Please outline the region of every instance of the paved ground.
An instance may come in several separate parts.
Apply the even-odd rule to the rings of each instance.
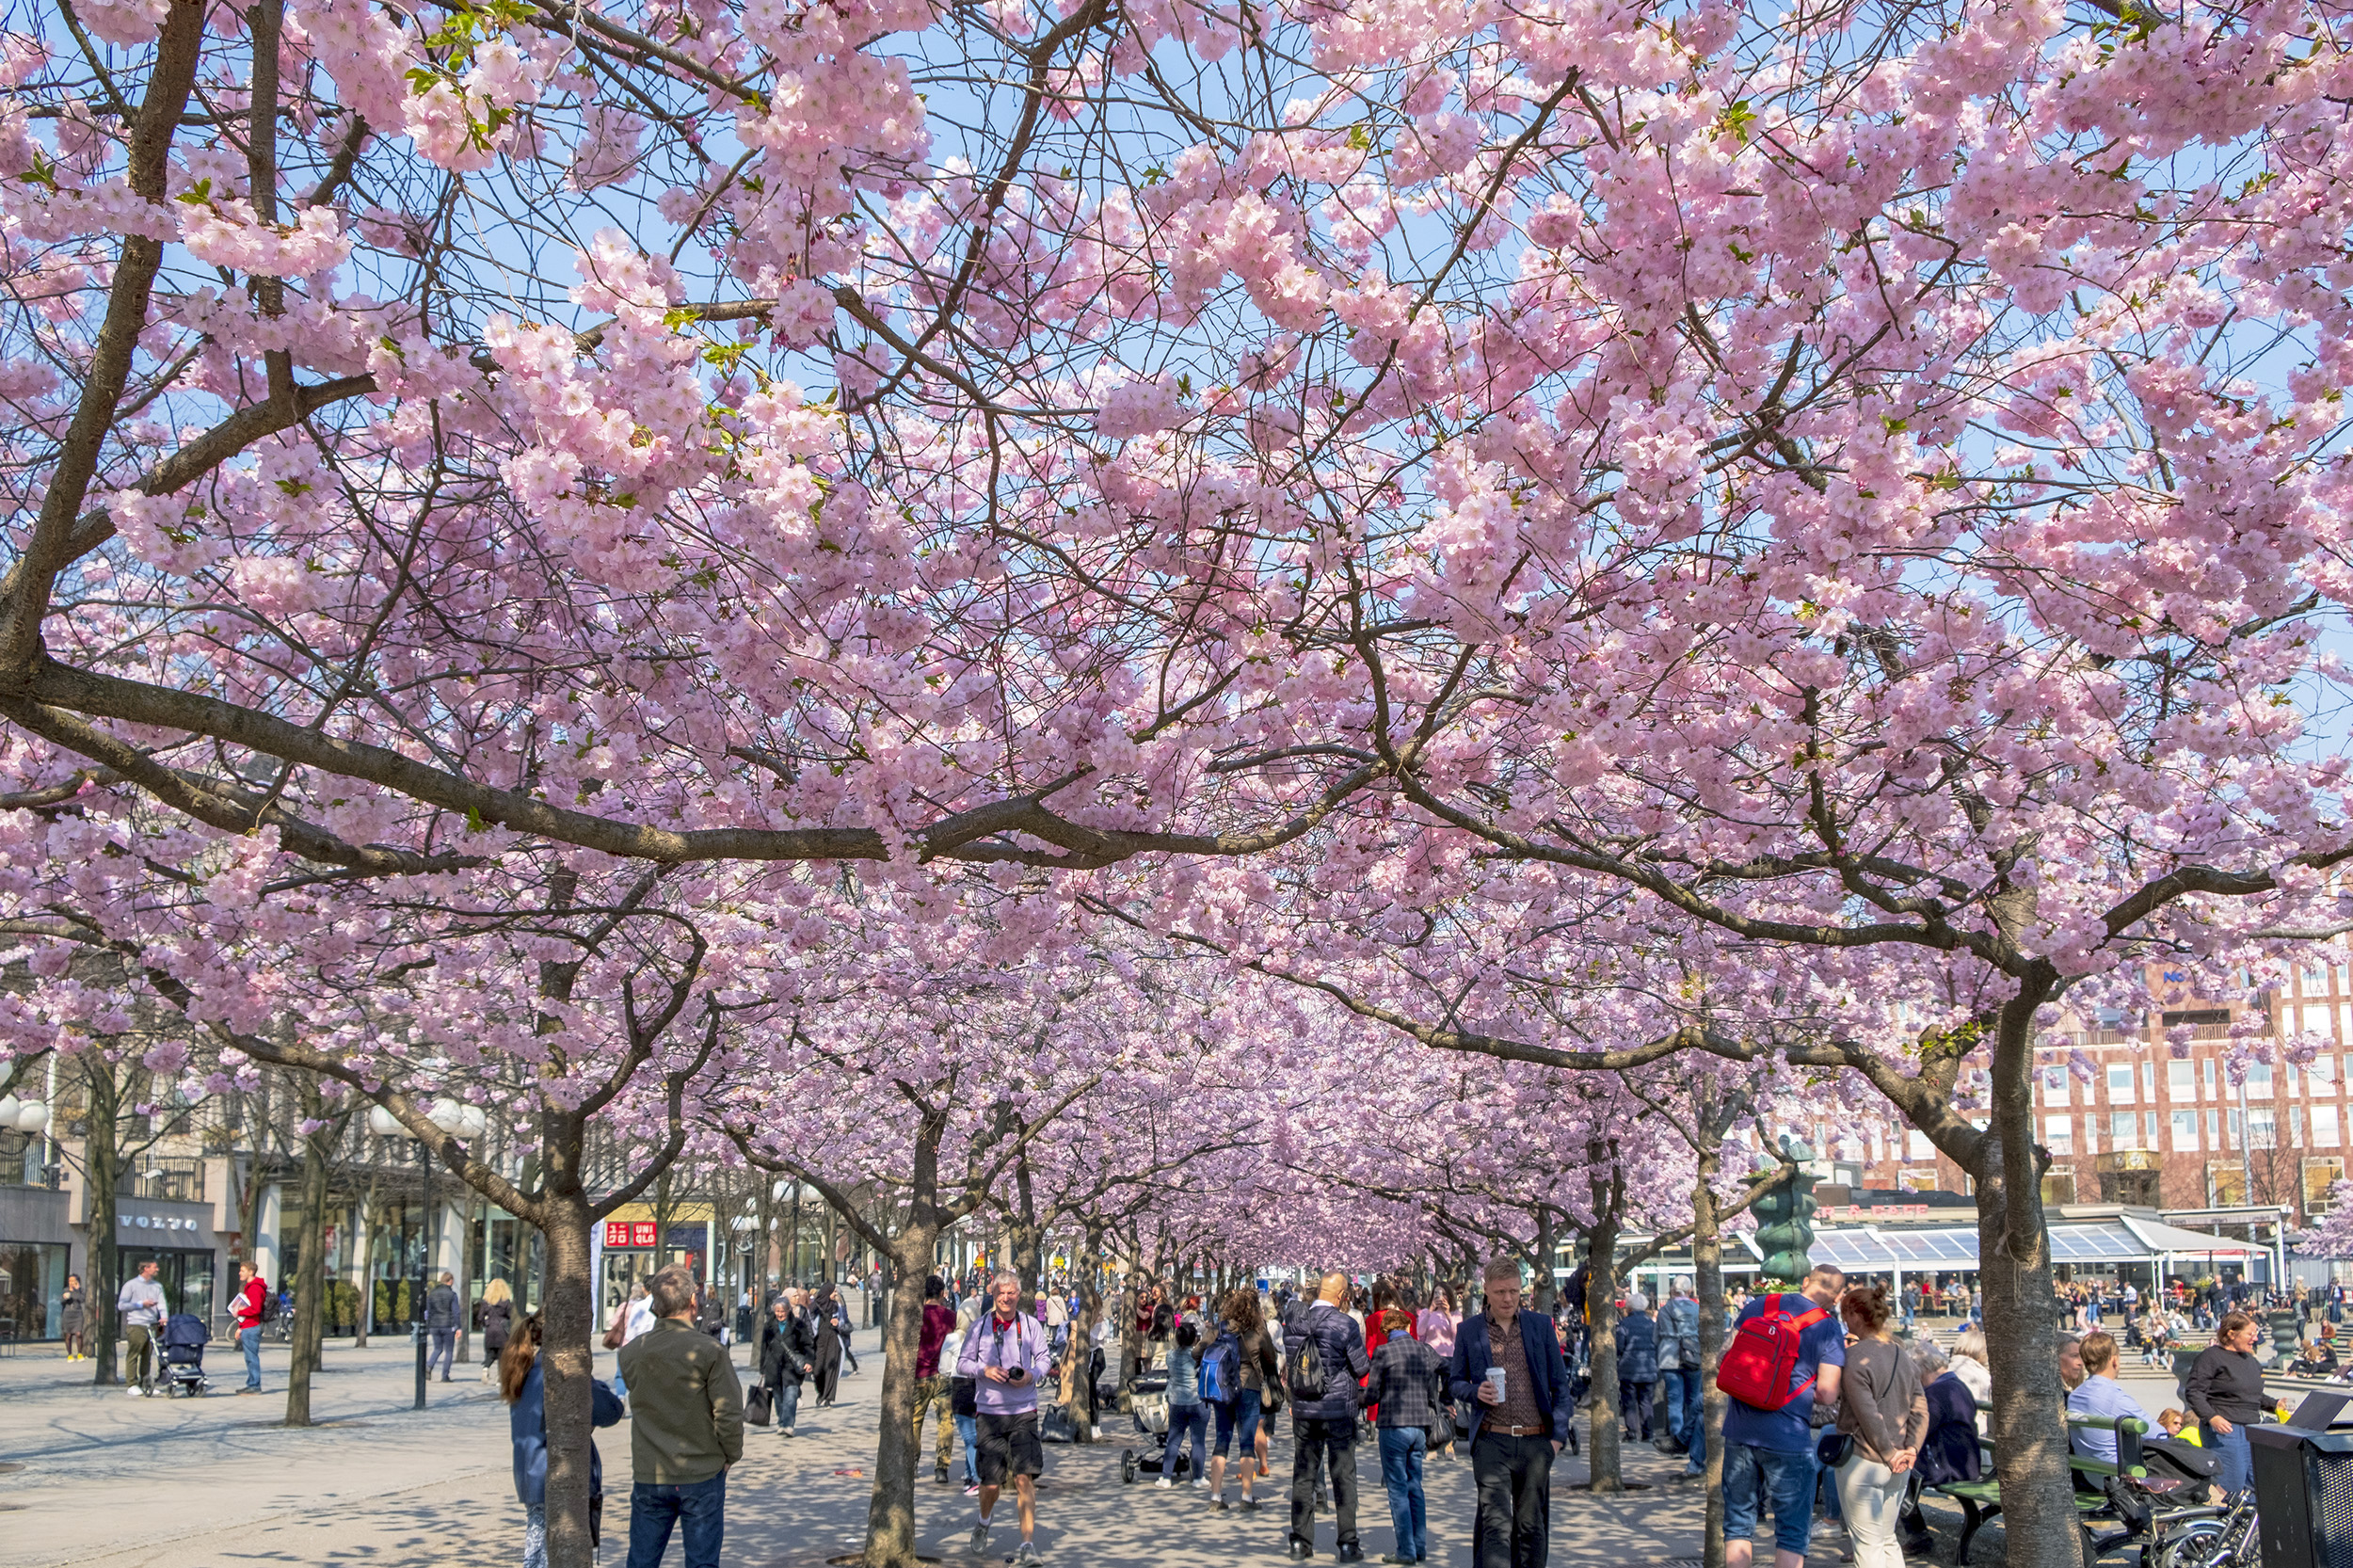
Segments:
[[[518,1554],[521,1513],[513,1499],[504,1408],[468,1368],[456,1384],[433,1384],[428,1411],[411,1409],[413,1362],[404,1344],[356,1352],[331,1344],[313,1399],[322,1426],[295,1432],[280,1428],[285,1349],[264,1349],[265,1397],[232,1396],[242,1372],[233,1352],[210,1352],[217,1391],[204,1400],[137,1400],[91,1390],[85,1370],[31,1347],[0,1361],[0,1536],[10,1568],[171,1563],[177,1568],[278,1563],[362,1564],[396,1568],[498,1563]],[[1263,1512],[1213,1513],[1197,1493],[1122,1486],[1117,1459],[1134,1434],[1114,1416],[1099,1448],[1048,1447],[1039,1541],[1056,1565],[1151,1568],[1176,1560],[1242,1564],[1283,1561],[1289,1443],[1278,1441]],[[753,1568],[810,1568],[858,1544],[869,1489],[881,1360],[870,1349],[832,1411],[805,1409],[800,1438],[755,1431],[731,1481],[727,1563]],[[1556,1475],[1551,1560],[1561,1568],[1622,1568],[1697,1556],[1702,1501],[1698,1488],[1667,1480],[1679,1464],[1640,1448],[1629,1453],[1626,1477],[1645,1489],[1603,1498],[1569,1490],[1587,1477],[1581,1462],[1565,1458]],[[1427,1483],[1434,1563],[1468,1568],[1472,1493],[1466,1461],[1433,1463]],[[974,1503],[924,1479],[918,1494],[921,1550],[952,1567],[974,1562],[967,1547]],[[1361,1445],[1362,1542],[1374,1559],[1394,1545],[1375,1456]],[[600,1434],[616,1534],[625,1536],[630,1448],[627,1423]],[[1838,1562],[1843,1540],[1833,1528],[1817,1534],[1813,1562]],[[1001,1511],[990,1561],[1015,1544],[1010,1498]],[[2133,1388],[2153,1410],[2170,1398],[2169,1379]],[[1958,1513],[1940,1515],[1941,1560],[1949,1563]],[[2000,1560],[1998,1525],[1972,1551],[1977,1561]],[[1329,1561],[1334,1526],[1326,1513],[1318,1531],[1319,1560]],[[620,1561],[613,1535],[604,1560]]]

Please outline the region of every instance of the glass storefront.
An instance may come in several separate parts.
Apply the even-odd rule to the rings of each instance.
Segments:
[[[61,1298],[68,1269],[69,1247],[59,1243],[35,1243],[0,1240],[0,1338],[20,1341],[61,1338]]]

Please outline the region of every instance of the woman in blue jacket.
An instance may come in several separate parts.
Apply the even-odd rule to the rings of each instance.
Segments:
[[[534,1312],[516,1326],[501,1359],[501,1393],[510,1407],[510,1433],[517,1495],[527,1513],[522,1568],[547,1568],[545,1496],[548,1466],[543,1369],[538,1361],[544,1328],[539,1315]],[[622,1400],[604,1381],[593,1380],[593,1426],[600,1428],[616,1425],[626,1412]],[[601,1500],[601,1460],[591,1441],[591,1535],[594,1542]]]

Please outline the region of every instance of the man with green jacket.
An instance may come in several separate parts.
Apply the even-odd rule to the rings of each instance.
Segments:
[[[674,1266],[658,1272],[651,1283],[650,1301],[658,1320],[650,1331],[623,1346],[619,1357],[632,1414],[632,1491],[628,1568],[659,1568],[675,1524],[682,1527],[685,1568],[718,1568],[724,1535],[726,1470],[743,1455],[742,1389],[726,1350],[695,1327],[696,1284],[688,1271]]]

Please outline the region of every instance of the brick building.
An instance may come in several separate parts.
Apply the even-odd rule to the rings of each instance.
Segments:
[[[2331,1186],[2345,1176],[2353,1110],[2347,1099],[2348,1069],[2353,1069],[2353,986],[2345,963],[2299,967],[2278,992],[2259,992],[2250,1005],[2263,1009],[2274,1062],[2252,1065],[2243,1083],[2233,1084],[2223,1064],[2235,1008],[2212,1005],[2174,992],[2175,1006],[2155,1013],[2074,1020],[2066,1033],[2095,1065],[2091,1081],[2082,1081],[2057,1053],[2043,1052],[2036,1086],[2036,1134],[2053,1157],[2044,1197],[2052,1204],[2121,1204],[2174,1210],[2274,1206],[2292,1211],[2292,1224],[2307,1224],[2328,1208]],[[1911,1192],[1967,1192],[1967,1178],[1914,1130],[1817,1128],[1818,1146],[1854,1185]],[[2308,1066],[2287,1064],[2279,1043],[2305,1031],[2329,1042]],[[2176,1025],[2192,1030],[2187,1058],[2175,1060],[2164,1037]],[[2181,977],[2163,973],[2160,994]]]

